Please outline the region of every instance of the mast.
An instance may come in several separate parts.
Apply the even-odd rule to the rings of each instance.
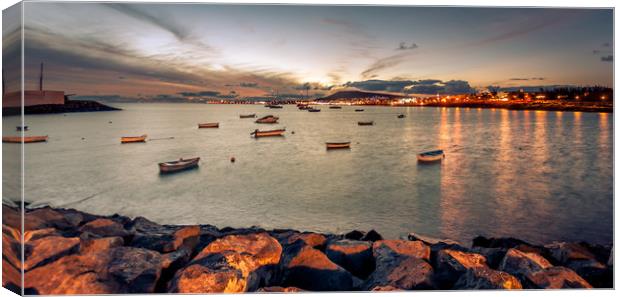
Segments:
[[[43,63],[41,63],[40,66],[40,70],[39,87],[39,91],[43,91]]]

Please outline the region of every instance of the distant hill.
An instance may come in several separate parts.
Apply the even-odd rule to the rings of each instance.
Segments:
[[[356,90],[341,90],[343,91],[338,91],[327,96],[317,99],[317,101],[330,101],[334,100],[351,99],[349,100],[363,98],[380,97],[390,99],[395,99],[407,97],[405,95],[383,92],[376,92]]]

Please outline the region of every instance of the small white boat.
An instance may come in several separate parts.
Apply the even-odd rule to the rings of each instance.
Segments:
[[[419,162],[434,162],[441,161],[445,156],[445,154],[443,150],[437,150],[433,151],[430,151],[418,154],[417,158]]]

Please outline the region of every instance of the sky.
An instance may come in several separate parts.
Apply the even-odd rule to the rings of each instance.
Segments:
[[[118,95],[136,97],[207,91],[216,91],[224,94],[233,91],[244,96],[257,96],[273,93],[300,93],[302,84],[309,83],[312,92],[329,92],[349,82],[372,80],[411,80],[466,81],[471,87],[553,85],[613,85],[613,11],[609,9],[552,9],[367,6],[315,6],[109,3],[45,3],[27,2],[24,9],[25,58],[26,88],[37,88],[40,62],[45,62],[45,88],[83,95]]]

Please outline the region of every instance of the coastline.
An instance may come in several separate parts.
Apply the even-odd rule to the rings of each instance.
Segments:
[[[379,291],[433,289],[449,290],[494,289],[613,288],[613,247],[585,243],[555,242],[543,245],[534,245],[515,238],[488,238],[477,236],[470,245],[448,239],[437,239],[412,233],[401,239],[385,239],[373,229],[367,232],[354,230],[344,234],[313,233],[287,229],[266,230],[259,227],[239,228],[220,228],[210,225],[160,225],[142,217],[131,218],[119,215],[102,216],[71,209],[45,207],[25,210],[24,245],[26,249],[24,262],[25,294],[190,293],[337,291]],[[3,286],[18,292],[20,262],[20,209],[3,203]]]

